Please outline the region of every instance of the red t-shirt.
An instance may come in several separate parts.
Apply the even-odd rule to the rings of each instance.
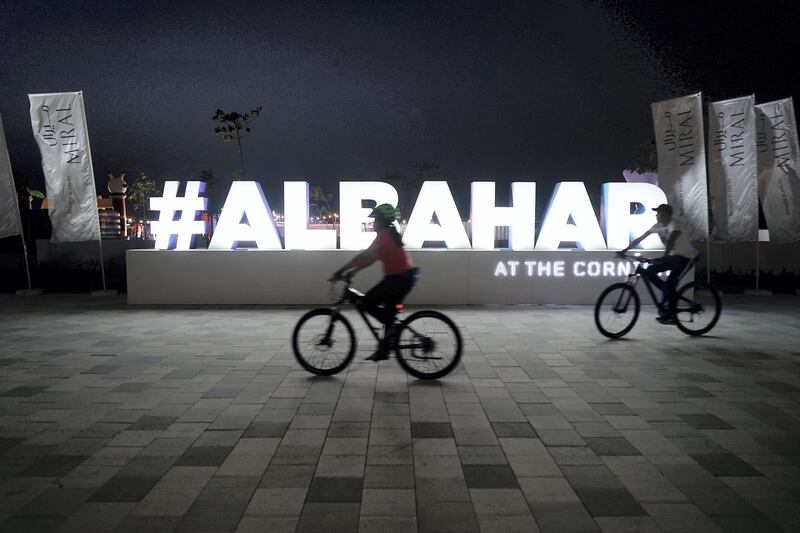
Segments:
[[[414,266],[409,253],[403,248],[397,245],[394,239],[390,233],[391,229],[384,229],[377,232],[376,240],[378,245],[377,255],[383,266],[383,271],[385,275],[391,275],[404,273]]]

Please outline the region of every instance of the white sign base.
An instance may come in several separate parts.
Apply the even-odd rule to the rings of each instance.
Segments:
[[[164,305],[279,305],[290,304],[317,305],[330,303],[328,276],[358,252],[341,250],[306,251],[274,250],[227,251],[223,250],[127,250],[127,287],[129,304]],[[438,305],[506,304],[594,304],[601,291],[612,283],[625,280],[626,262],[615,259],[613,251],[413,250],[412,258],[421,271],[421,279],[407,300],[409,304]],[[354,287],[365,292],[381,278],[381,265],[375,264],[355,277]],[[651,304],[650,297],[643,293],[642,304]],[[658,256],[662,252],[650,252],[650,256]]]

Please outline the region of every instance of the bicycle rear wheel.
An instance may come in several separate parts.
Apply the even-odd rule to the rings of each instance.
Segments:
[[[421,379],[436,379],[444,376],[451,372],[459,363],[463,347],[462,338],[456,325],[445,315],[439,312],[431,310],[415,312],[401,323],[394,348],[401,366],[410,374]]]
[[[689,335],[696,336],[705,334],[715,326],[721,313],[721,299],[717,290],[701,282],[691,282],[678,289],[675,312],[676,325],[683,332]]]
[[[340,372],[351,362],[356,350],[356,336],[350,323],[342,314],[327,308],[319,308],[308,312],[300,319],[295,327],[292,338],[292,345],[295,357],[302,367],[308,371],[320,375],[330,375]]]
[[[640,299],[634,288],[626,283],[616,283],[608,287],[602,292],[595,305],[595,322],[598,329],[602,334],[610,338],[620,338],[629,332],[634,326],[638,318],[640,310]]]

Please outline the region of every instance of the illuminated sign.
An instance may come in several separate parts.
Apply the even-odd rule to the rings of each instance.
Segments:
[[[562,260],[508,260],[498,262],[494,271],[494,277],[529,277],[562,278],[569,275],[580,278],[585,277],[612,277],[625,278],[633,272],[638,264],[627,261],[611,260],[601,261],[592,261],[578,260],[569,262]]]
[[[494,182],[472,182],[471,188],[470,238],[447,181],[428,181],[423,183],[403,235],[404,244],[411,249],[422,249],[426,243],[441,242],[449,249],[495,250],[495,228],[509,227],[509,247],[513,250],[555,250],[575,247],[586,250],[622,249],[656,222],[651,209],[666,201],[666,195],[657,186],[645,183],[606,183],[602,190],[601,221],[597,219],[584,184],[576,181],[557,184],[541,223],[538,238],[535,234],[536,183],[532,182],[511,183],[511,201],[509,206],[496,206]],[[218,250],[235,250],[240,242],[254,242],[258,250],[328,250],[337,248],[337,230],[309,228],[309,184],[302,181],[284,181],[284,241],[283,245],[272,211],[259,183],[252,181],[237,181],[232,184],[209,247]],[[159,221],[153,223],[157,249],[190,249],[193,235],[206,233],[205,223],[195,220],[199,211],[206,208],[206,199],[200,196],[205,184],[195,181],[187,181],[184,197],[178,195],[178,181],[165,182],[164,197],[150,199],[151,209],[162,212]],[[340,212],[338,234],[340,249],[359,250],[368,247],[376,233],[366,229],[372,221],[365,203],[397,205],[398,193],[393,186],[384,182],[340,182],[339,187]],[[654,234],[641,243],[643,249],[663,249],[662,243]],[[575,263],[572,268],[591,276],[596,266]],[[534,271],[534,266],[520,265],[520,272]],[[557,273],[562,267],[554,264],[548,268]],[[506,275],[510,272],[511,265],[505,265]]]
[[[280,238],[268,203],[259,183],[236,181],[232,184],[214,233],[214,238],[209,245],[209,249],[235,249],[240,241],[249,241],[256,242],[258,249],[281,249]]]
[[[447,183],[440,181],[436,182],[428,181],[423,184],[403,235],[404,245],[409,248],[422,248],[426,241],[442,241],[449,249],[470,249],[471,245],[465,228]],[[432,221],[435,214],[438,220],[438,225]]]
[[[155,249],[187,249],[191,247],[194,235],[203,234],[208,230],[205,222],[196,220],[197,212],[207,209],[207,199],[200,196],[205,190],[205,182],[190,181],[186,184],[184,197],[179,197],[178,192],[178,181],[167,181],[164,186],[163,197],[150,197],[150,209],[160,211],[160,217],[158,221],[151,224],[152,231],[156,236]]]

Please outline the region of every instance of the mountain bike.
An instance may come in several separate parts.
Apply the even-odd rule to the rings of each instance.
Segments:
[[[372,335],[380,342],[381,327],[372,323],[369,318],[363,301],[364,294],[351,287],[352,277],[346,276],[331,279],[331,306],[311,310],[301,317],[294,329],[292,337],[292,345],[295,357],[304,369],[317,375],[333,375],[347,367],[354,357],[357,346],[356,334],[350,322],[341,312],[342,306],[351,305],[363,319]],[[417,311],[402,319],[398,318],[403,304],[397,304],[398,314],[391,325],[384,328],[385,341],[396,355],[400,365],[406,372],[420,379],[437,379],[450,373],[459,363],[463,346],[461,335],[455,323],[443,313],[432,310]]]
[[[654,260],[644,257],[621,254],[620,257],[634,262],[636,268],[628,277],[627,281],[613,284],[605,289],[596,302],[594,315],[596,326],[602,334],[610,338],[619,338],[625,335],[634,327],[640,312],[640,298],[636,290],[636,286],[641,278],[659,312],[663,314],[668,313],[668,303],[661,304],[654,291],[652,284],[643,274],[646,269]],[[689,335],[698,336],[707,333],[715,326],[721,313],[721,299],[717,290],[701,281],[691,281],[678,288],[674,313],[675,323],[679,330]],[[698,261],[696,256],[685,268],[679,277],[678,284]]]

